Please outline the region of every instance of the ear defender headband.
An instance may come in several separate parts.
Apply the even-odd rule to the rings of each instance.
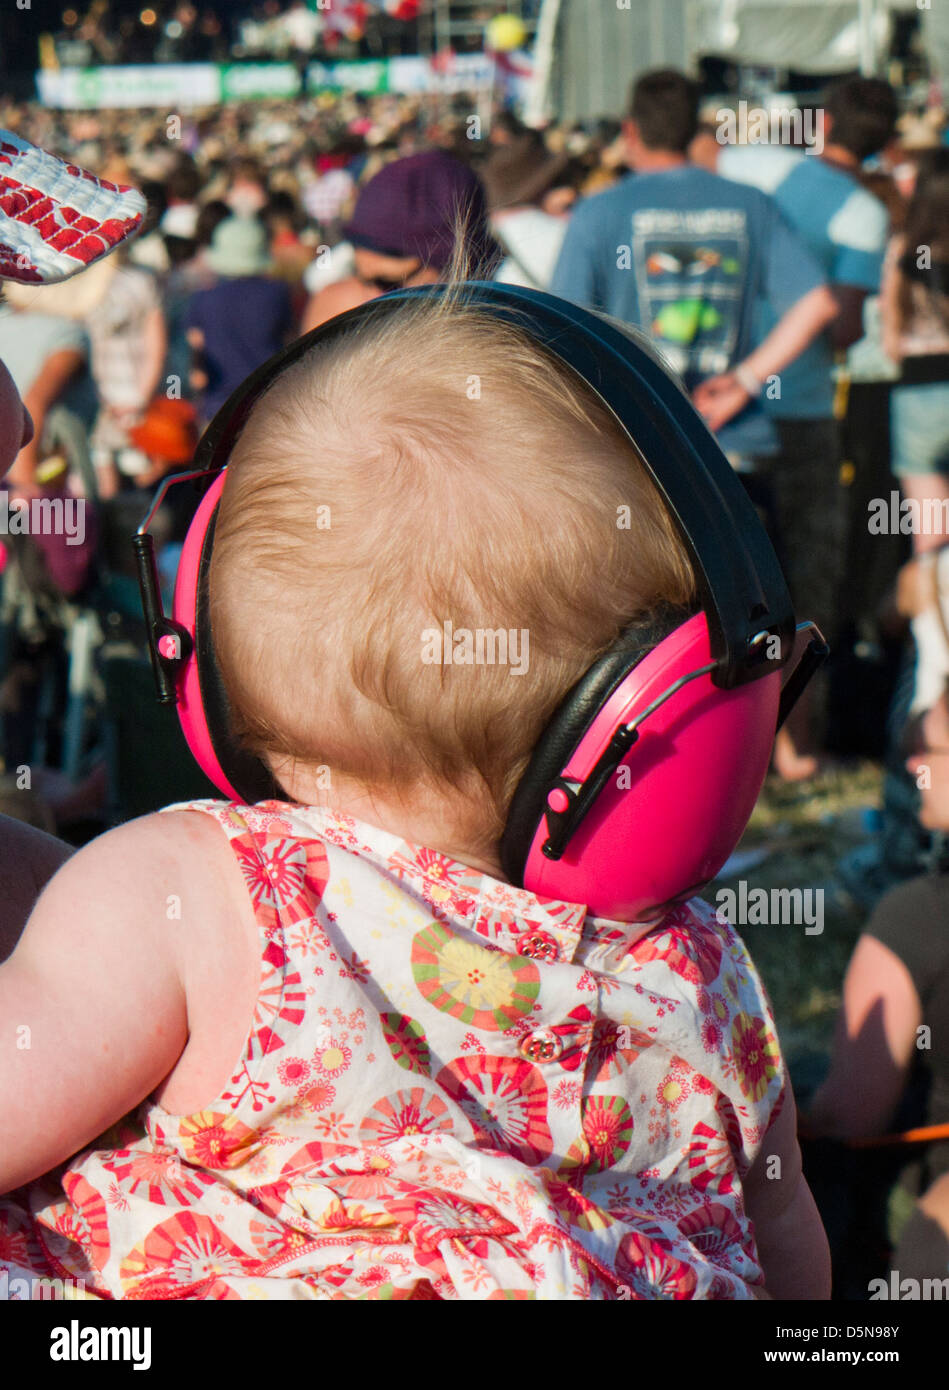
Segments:
[[[643,460],[691,557],[699,592],[699,612],[660,612],[648,626],[630,627],[565,696],[544,730],[516,789],[500,846],[502,866],[511,882],[541,896],[584,904],[592,915],[624,921],[644,920],[666,903],[689,896],[715,877],[741,837],[766,775],[776,730],[828,651],[814,625],[806,652],[781,688],[795,642],[795,620],[789,594],[772,546],[737,475],[672,376],[648,347],[605,319],[542,292],[473,282],[464,288],[465,301],[519,327],[578,376],[612,412]],[[254,372],[222,408],[201,439],[192,471],[164,480],[134,541],[153,668],[161,703],[176,703],[183,730],[197,762],[226,797],[249,804],[284,796],[264,763],[240,748],[230,734],[227,697],[212,645],[208,581],[216,517],[231,450],[255,403],[279,374],[313,348],[420,297],[442,296],[447,287],[438,285],[395,292],[342,315],[301,338]],[[209,482],[183,546],[170,620],[163,612],[150,522],[169,486],[190,478]]]

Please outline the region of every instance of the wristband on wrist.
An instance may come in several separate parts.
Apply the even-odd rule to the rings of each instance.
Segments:
[[[745,392],[751,397],[759,397],[763,389],[763,384],[746,363],[740,363],[733,370],[733,375]]]

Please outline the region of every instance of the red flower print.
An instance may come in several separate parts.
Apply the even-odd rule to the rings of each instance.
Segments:
[[[598,1019],[594,1026],[590,1052],[590,1066],[594,1069],[596,1081],[604,1081],[621,1074],[625,1068],[633,1063],[644,1049],[652,1045],[654,1039],[633,1026],[617,1023],[610,1019]]]
[[[778,1073],[780,1062],[780,1054],[776,1038],[763,1019],[740,1013],[734,1019],[732,1029],[732,1049],[742,1092],[755,1102],[762,1100],[766,1093],[770,1082]]]
[[[670,1111],[675,1111],[691,1093],[691,1086],[686,1074],[673,1067],[669,1074],[657,1085],[656,1098],[660,1105]]]
[[[324,1078],[335,1079],[342,1075],[348,1068],[352,1060],[352,1051],[335,1037],[331,1037],[327,1042],[319,1047],[313,1055],[313,1067]]]
[[[277,1071],[279,1079],[287,1086],[298,1087],[310,1075],[310,1064],[305,1060],[298,1058],[287,1058],[278,1064]]]
[[[111,1252],[107,1209],[103,1197],[86,1179],[74,1172],[67,1172],[62,1179],[63,1189],[74,1210],[70,1236],[74,1239],[79,1232],[84,1254],[91,1260],[97,1270],[104,1269]],[[62,1257],[47,1237],[47,1245],[52,1255]]]
[[[300,1093],[300,1100],[305,1109],[314,1111],[319,1110],[332,1103],[336,1095],[335,1087],[327,1081],[320,1080],[303,1089]]]
[[[326,1116],[319,1118],[316,1123],[317,1129],[328,1137],[344,1142],[348,1139],[351,1132],[354,1127],[353,1123],[346,1120],[344,1114],[332,1112]]]
[[[552,1098],[558,1109],[569,1110],[579,1102],[582,1094],[582,1087],[580,1083],[565,1080],[560,1082],[555,1089]]]
[[[739,1164],[739,1173],[743,1171],[740,1165],[743,1154],[742,1118],[747,1119],[747,1111],[745,1106],[738,1106],[738,1114],[730,1099],[723,1093],[719,1093],[715,1105],[716,1116],[724,1131],[733,1155]]]
[[[321,842],[292,836],[269,837],[263,846],[251,835],[244,835],[231,840],[259,921],[266,928],[292,924],[312,917],[328,880],[328,864],[325,847]]]
[[[134,1248],[120,1266],[119,1278],[127,1290],[146,1296],[152,1281],[179,1291],[219,1275],[252,1273],[257,1267],[257,1259],[241,1249],[206,1216],[184,1212],[153,1228],[142,1243]]]
[[[362,962],[354,951],[350,959],[345,959],[339,969],[340,978],[349,979],[361,984],[369,980],[370,966],[368,960]]]
[[[156,1205],[187,1206],[202,1195],[203,1190],[214,1183],[214,1179],[208,1175],[184,1165],[178,1154],[170,1150],[153,1150],[144,1148],[133,1150],[117,1150],[103,1166],[114,1174],[132,1193],[142,1189],[148,1200]]]
[[[532,961],[484,946],[437,923],[415,934],[412,944],[411,960],[414,979],[421,995],[434,1008],[449,1014],[459,1022],[485,1031],[502,1031],[529,1014],[540,990],[540,973]]]
[[[692,917],[689,927],[669,924],[655,929],[634,943],[629,952],[640,965],[655,960],[663,962],[678,975],[693,984],[709,984],[719,975],[722,953],[722,941]],[[674,919],[667,919],[668,924]]]
[[[363,1200],[372,1200],[380,1198],[404,1185],[392,1177],[395,1166],[391,1158],[379,1149],[372,1150],[364,1149],[363,1153],[365,1166],[361,1172],[346,1172],[345,1176],[335,1180],[334,1186],[343,1196]]]
[[[510,1152],[527,1165],[538,1165],[550,1154],[553,1141],[547,1121],[547,1088],[539,1069],[521,1059],[492,1056],[469,1055],[457,1058],[441,1070],[436,1078],[437,1084],[461,1106],[471,1122],[477,1144]]]
[[[389,868],[397,877],[414,879],[419,885],[425,899],[436,908],[467,916],[472,911],[474,903],[471,892],[462,885],[464,878],[474,873],[468,867],[435,851],[424,848],[417,850],[407,845],[408,854],[398,853],[389,860]]]
[[[705,1296],[708,1301],[734,1301],[736,1297],[735,1284],[722,1274],[716,1274],[713,1279]],[[747,1281],[751,1284],[758,1281]]]
[[[405,1136],[425,1134],[436,1130],[451,1130],[452,1122],[444,1102],[420,1086],[406,1090],[401,1090],[379,1099],[362,1121],[359,1134],[361,1141],[373,1143],[389,1143]]]
[[[687,1300],[693,1297],[697,1281],[694,1271],[676,1255],[670,1242],[649,1237],[634,1230],[624,1237],[617,1252],[616,1263],[617,1271],[627,1282],[635,1298],[650,1300]]]
[[[273,940],[268,946],[263,958],[265,965],[255,1010],[255,1031],[250,1046],[250,1055],[256,1059],[280,1048],[285,1044],[275,1029],[281,1021],[298,1026],[304,1019],[306,995],[299,972],[288,972],[286,968],[287,960],[284,952]]]
[[[281,1169],[281,1179],[288,1180],[292,1177],[304,1173],[308,1176],[325,1176],[332,1168],[332,1161],[358,1153],[354,1146],[345,1144],[310,1141],[294,1152]],[[289,1189],[289,1182],[285,1181],[285,1186]],[[331,1119],[340,1117],[329,1116]]]
[[[582,1004],[567,1014],[568,1022],[552,1026],[550,1031],[558,1036],[562,1041],[564,1049],[559,1058],[559,1065],[566,1070],[575,1071],[584,1063],[587,1054],[585,1048],[591,1039],[593,1032],[593,1017],[588,1007]]]
[[[550,1173],[549,1170],[541,1170],[544,1180],[544,1184],[553,1206],[565,1225],[572,1225],[588,1231],[602,1230],[613,1224],[614,1218],[609,1212],[603,1209],[587,1198],[575,1187]]]
[[[616,1164],[628,1148],[633,1132],[633,1120],[629,1107],[621,1096],[591,1096],[583,1104],[582,1129],[591,1154],[590,1172],[602,1171]]]
[[[752,1259],[750,1236],[741,1229],[732,1212],[721,1203],[705,1202],[679,1221],[678,1228],[691,1244],[713,1264],[723,1265],[727,1268],[733,1265],[736,1254]]]
[[[486,1204],[469,1201],[457,1195],[441,1192],[430,1192],[419,1188],[404,1197],[395,1199],[389,1204],[389,1215],[410,1227],[412,1243],[420,1253],[429,1252],[437,1254],[439,1244],[446,1239],[461,1237],[467,1249],[477,1253],[480,1244],[471,1238],[479,1232],[488,1237],[500,1237],[516,1234],[516,1227]]]
[[[182,1120],[179,1125],[179,1137],[186,1159],[200,1168],[238,1168],[260,1145],[258,1134],[232,1116],[205,1111]]]
[[[722,1132],[701,1121],[694,1126],[688,1146],[684,1152],[688,1155],[689,1182],[700,1191],[725,1195],[733,1190],[735,1171],[731,1148],[727,1139]]]

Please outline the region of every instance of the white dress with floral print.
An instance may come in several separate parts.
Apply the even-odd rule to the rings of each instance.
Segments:
[[[763,1281],[741,1183],[781,1105],[786,1079],[767,996],[737,934],[698,899],[650,927],[587,918],[583,905],[543,899],[338,813],[270,801],[254,807],[208,801],[188,804],[218,820],[241,866],[260,929],[261,979],[254,1024],[221,1097],[198,1114],[172,1115],[151,1100],[61,1169],[0,1200],[0,1271],[83,1280],[89,1295],[114,1298],[749,1299]]]

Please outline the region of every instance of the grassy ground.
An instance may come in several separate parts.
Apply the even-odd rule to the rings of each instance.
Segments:
[[[762,861],[718,880],[702,895],[716,904],[716,891],[744,879],[749,888],[823,889],[824,932],[807,935],[804,925],[744,925],[738,926],[772,999],[781,1043],[800,1100],[820,1081],[827,1063],[845,968],[866,916],[835,882],[835,867],[842,855],[868,838],[862,811],[880,804],[883,772],[876,764],[855,763],[806,784],[788,784],[770,776],[738,851],[766,851]]]

